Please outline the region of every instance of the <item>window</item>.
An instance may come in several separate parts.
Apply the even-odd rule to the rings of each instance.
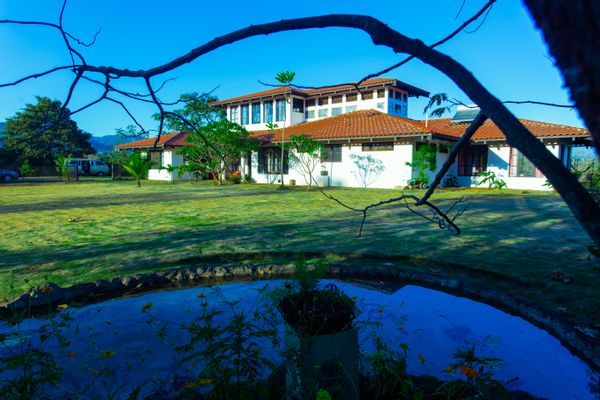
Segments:
[[[334,107],[336,108],[332,108],[332,116],[334,116],[342,114],[342,107]]]
[[[315,99],[310,99],[306,100],[305,105],[306,103],[306,107],[314,107],[315,105]]]
[[[397,100],[402,100],[403,97],[401,92],[395,91],[394,94],[394,98]]]
[[[394,113],[399,114],[403,113],[402,112],[402,106],[399,104],[395,104],[394,107]]]
[[[305,114],[307,119],[310,119],[315,117],[315,111],[313,110],[308,111],[308,109]]]
[[[393,142],[371,142],[369,143],[363,143],[362,146],[362,150],[363,152],[370,151],[391,151],[395,148]]]
[[[542,173],[535,167],[533,163],[526,158],[522,153],[515,148],[511,148],[509,172],[509,176],[516,177],[543,177]]]
[[[342,162],[342,145],[326,145],[323,149],[321,154],[321,162]]]
[[[392,89],[389,89],[388,92],[388,97],[391,99],[395,98],[394,97],[394,93],[396,92]]]
[[[285,99],[279,99],[277,100],[276,101],[276,121],[285,121],[286,119],[286,103]]]
[[[258,173],[265,174],[281,174],[281,161],[281,149],[277,147],[260,147],[258,151]],[[283,172],[284,174],[288,174],[289,170],[289,155],[287,149],[284,153]]]
[[[342,103],[342,95],[338,95],[336,96],[332,96],[332,104],[337,104]]]
[[[377,92],[377,98],[384,98],[385,96],[385,89],[378,89]]]
[[[318,117],[327,117],[328,115],[328,109],[319,109],[318,112]]]
[[[405,103],[407,101],[407,97],[408,97],[406,93],[402,93],[402,99]]]
[[[458,156],[458,176],[473,176],[482,171],[486,171],[487,167],[488,149],[486,145],[466,145],[461,151]]]
[[[235,123],[239,122],[239,110],[238,106],[232,106],[230,109],[230,121]]]
[[[294,98],[292,102],[293,110],[295,112],[303,113],[304,111],[304,100]]]
[[[357,101],[357,93],[346,94],[346,101],[349,102]]]
[[[318,104],[319,106],[328,105],[329,102],[329,98],[327,97],[323,97],[318,99]]]
[[[352,112],[357,110],[357,106],[355,105],[351,106],[347,106],[346,108],[346,112]]]
[[[255,124],[260,123],[261,121],[260,103],[253,103],[252,106],[252,123]]]
[[[365,91],[362,96],[363,100],[373,99],[373,91]]]
[[[379,102],[378,104],[377,102],[377,109],[384,110],[384,104],[383,102]]]
[[[156,164],[151,167],[151,169],[158,169],[162,166],[163,166],[164,157],[163,155],[163,151],[150,151],[150,160],[155,162]]]
[[[263,105],[263,120],[265,123],[269,123],[273,122],[273,103],[271,102],[264,102]]]
[[[248,125],[249,123],[249,105],[247,104],[241,106],[241,125]]]

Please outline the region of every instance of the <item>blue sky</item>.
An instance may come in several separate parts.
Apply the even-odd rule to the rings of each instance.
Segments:
[[[100,26],[102,31],[94,47],[82,49],[90,64],[124,67],[131,69],[152,67],[166,62],[215,37],[249,25],[282,19],[333,13],[351,13],[371,15],[407,35],[431,43],[445,36],[484,5],[484,0],[467,0],[461,14],[455,18],[463,0],[429,1],[347,1],[261,2],[215,2],[172,0],[167,3],[160,1],[109,0],[99,1],[70,0],[65,16],[65,25],[68,31],[84,40],[89,40]],[[295,83],[316,86],[357,80],[368,73],[382,69],[404,58],[385,47],[374,46],[365,33],[348,29],[331,28],[284,33],[249,39],[220,49],[162,77],[175,78],[161,93],[163,101],[174,100],[182,93],[191,91],[206,92],[218,87],[214,93],[221,99],[265,89],[257,80],[272,81],[277,72],[290,69],[296,72]],[[516,0],[499,0],[482,26],[474,34],[463,33],[438,49],[463,63],[495,95],[503,100],[533,100],[560,103],[570,103],[560,74],[547,57],[547,48],[522,3]],[[0,25],[0,81],[7,82],[69,61],[59,34],[46,28]],[[67,72],[41,78],[15,87],[0,89],[0,121],[11,116],[38,95],[64,100],[70,76]],[[412,62],[384,76],[396,78],[434,93],[445,92],[466,102],[468,98],[444,75],[418,61]],[[118,106],[108,103],[98,105],[74,117],[82,129],[98,136],[113,134],[115,129],[132,123]],[[62,2],[53,0],[0,0],[0,18],[56,21]],[[576,126],[584,126],[575,110],[526,105],[509,106],[518,117]],[[71,104],[72,110],[100,94],[100,89],[83,83]],[[147,128],[154,128],[151,116],[156,110],[142,104],[132,104],[131,109]],[[421,120],[425,99],[410,100],[409,117]],[[133,90],[143,90],[142,86],[134,82],[124,82],[124,87]]]

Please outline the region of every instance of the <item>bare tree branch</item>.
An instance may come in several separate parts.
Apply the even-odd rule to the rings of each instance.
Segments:
[[[464,146],[469,143],[472,137],[475,133],[483,124],[487,118],[483,113],[479,112],[455,145],[450,152],[449,156],[444,163],[441,169],[437,173],[432,183],[423,197],[417,201],[417,205],[421,205],[429,199],[437,187],[456,159],[458,155]]]
[[[500,128],[510,145],[516,148],[539,168],[562,197],[570,208],[574,215],[596,244],[600,246],[600,208],[593,198],[561,162],[508,110],[502,102],[491,94],[464,66],[453,59],[418,40],[409,38],[394,30],[375,18],[359,15],[334,14],[321,16],[286,20],[247,27],[216,38],[164,64],[145,70],[131,70],[107,66],[78,65],[73,68],[78,73],[94,72],[115,77],[127,77],[144,79],[158,108],[162,108],[150,84],[150,78],[163,74],[193,61],[203,55],[222,47],[250,37],[288,31],[330,27],[343,27],[361,30],[368,34],[375,45],[387,46],[397,53],[406,53],[439,70],[447,76],[471,99],[480,106],[482,112]],[[161,110],[161,134],[165,110]]]

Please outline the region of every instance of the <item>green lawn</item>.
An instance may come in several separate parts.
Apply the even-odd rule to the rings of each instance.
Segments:
[[[586,248],[591,242],[559,198],[551,193],[532,193],[508,192],[500,194],[478,189],[439,191],[434,197],[435,202],[446,206],[459,196],[473,196],[473,203],[459,221],[464,234],[453,236],[396,205],[375,210],[368,219],[363,238],[356,237],[361,217],[339,206],[316,191],[307,192],[303,187],[284,190],[265,185],[231,185],[217,187],[208,182],[190,184],[180,183],[144,182],[140,189],[131,181],[112,182],[103,178],[67,184],[58,182],[0,185],[0,298],[11,298],[47,278],[61,285],[164,269],[199,261],[199,256],[265,251],[274,252],[304,251],[328,253],[330,258],[343,262],[346,254],[370,254],[384,256],[406,256],[429,260],[425,262],[403,261],[399,267],[425,271],[442,269],[442,273],[481,285],[493,286],[552,309],[564,308],[573,323],[600,322],[600,271],[589,261]],[[400,190],[330,189],[332,194],[356,207],[398,195]],[[553,270],[563,270],[575,278],[571,284],[556,282],[549,277]],[[74,218],[84,221],[70,222]]]

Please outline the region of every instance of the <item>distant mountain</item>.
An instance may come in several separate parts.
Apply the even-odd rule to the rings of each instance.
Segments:
[[[114,150],[114,145],[116,145],[119,139],[118,135],[108,135],[104,136],[92,136],[90,140],[91,145],[95,148],[97,152],[109,152]]]

